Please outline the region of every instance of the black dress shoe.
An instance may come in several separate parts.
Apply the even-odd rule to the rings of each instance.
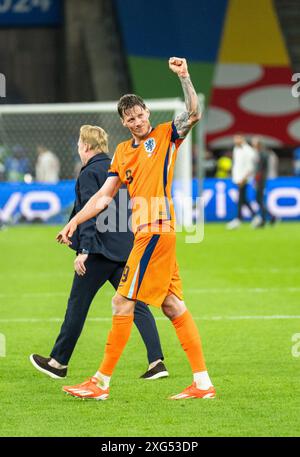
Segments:
[[[170,375],[169,374],[163,362],[159,362],[159,363],[149,370],[143,374],[140,378],[150,380],[154,380],[160,378],[167,377]]]
[[[30,356],[30,360],[34,367],[41,372],[46,374],[52,378],[57,379],[62,379],[66,378],[67,372],[67,368],[60,368],[62,369],[55,368],[49,365],[50,357],[46,358],[37,354],[31,354]]]

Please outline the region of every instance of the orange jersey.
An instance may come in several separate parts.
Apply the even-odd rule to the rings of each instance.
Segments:
[[[173,203],[171,197],[171,188],[174,171],[174,167],[179,147],[183,139],[179,136],[173,121],[157,125],[139,145],[135,145],[132,139],[119,144],[116,149],[109,172],[109,176],[119,176],[120,180],[127,185],[128,191],[131,198],[132,216],[132,227],[134,232],[146,226],[153,225],[162,222],[167,225],[171,230],[175,230],[175,213]]]

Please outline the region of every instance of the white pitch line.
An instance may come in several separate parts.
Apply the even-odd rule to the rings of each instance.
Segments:
[[[221,293],[219,294],[228,293],[255,293],[286,292],[298,292],[300,291],[300,287],[289,287],[275,288],[271,287],[257,288],[246,287],[232,288],[224,288],[220,287],[222,288],[199,288],[187,289],[186,292],[189,293],[201,294],[202,293]]]
[[[13,293],[0,293],[0,299],[3,298],[15,298],[13,297],[22,298],[38,298],[49,297],[64,296],[68,296],[68,293],[64,292],[34,292],[30,293],[19,293],[21,294]]]
[[[300,268],[296,267],[276,268],[275,267],[271,268],[261,268],[256,267],[252,268],[234,268],[233,272],[239,273],[243,273],[248,274],[253,272],[258,273],[265,273],[284,274],[298,273],[300,272]]]
[[[0,319],[0,324],[3,323],[43,323],[41,322],[50,323],[55,322],[59,323],[63,321],[63,317],[59,318],[60,317],[53,317],[51,318],[14,318],[8,319],[10,318],[4,319]],[[111,317],[104,317],[100,318],[87,318],[87,321],[94,322],[111,321]]]
[[[253,268],[235,268],[232,270],[236,273],[247,274],[254,272],[257,273],[264,273],[285,274],[298,273],[300,272],[300,268],[296,267],[278,268],[263,268],[255,267]],[[72,279],[75,272],[71,270],[69,271],[58,271],[48,272],[38,271],[33,273],[31,272],[22,272],[22,278],[27,278],[31,279],[32,277],[44,279],[53,278],[67,278]],[[7,278],[14,279],[20,279],[20,274],[13,272],[0,272],[0,281],[7,281]],[[181,268],[180,272],[185,275],[186,274],[195,273],[195,270]]]
[[[248,315],[244,316],[213,316],[209,317],[205,316],[201,317],[194,317],[194,319],[201,320],[265,320],[284,319],[300,319],[300,315],[269,315],[265,316],[261,315],[254,315],[246,316]]]
[[[282,292],[286,293],[289,292],[293,293],[296,292],[300,292],[300,287],[289,287],[275,288],[271,287],[259,288],[243,287],[235,288],[225,288],[222,287],[218,288],[197,288],[185,289],[184,292],[190,294],[207,294],[211,293],[213,294],[217,293],[221,294],[228,293],[259,293]],[[13,298],[15,297],[20,299],[25,298],[62,297],[68,297],[68,292],[33,292],[29,293],[0,293],[0,298]],[[114,290],[101,292],[103,294],[109,296],[113,296]]]
[[[258,315],[232,316],[193,316],[195,320],[217,321],[232,320],[232,321],[239,320],[283,320],[300,319],[300,315]],[[3,323],[49,323],[56,322],[58,323],[63,321],[63,318],[55,317],[50,318],[14,318],[0,319],[0,324]],[[104,322],[111,321],[111,317],[96,317],[94,318],[87,318],[87,321],[92,322]],[[160,318],[159,316],[154,319],[159,320],[168,320],[167,318],[162,316]]]
[[[22,278],[26,278],[26,277],[30,278],[34,277],[43,278],[64,277],[71,277],[74,275],[74,271],[64,272],[61,271],[51,272],[35,271],[37,272],[22,272]],[[11,272],[1,272],[0,275],[0,279],[14,278],[18,279],[20,278],[20,274],[19,273]]]
[[[68,277],[72,278],[74,275],[74,269],[73,271],[69,270],[71,271],[44,271],[26,272],[22,272],[22,278],[29,278],[31,279],[34,275],[34,277],[43,278],[64,277]],[[20,279],[20,274],[15,272],[0,272],[0,280],[5,280],[9,277],[10,278]],[[179,272],[186,274],[195,273],[195,269],[185,269],[181,268]],[[238,272],[243,271],[247,272],[248,270],[247,269],[241,270],[236,269],[233,271]],[[261,272],[266,272],[267,270],[262,269]],[[257,271],[255,268],[253,271]]]

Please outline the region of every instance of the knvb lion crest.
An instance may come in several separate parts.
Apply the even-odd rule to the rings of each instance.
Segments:
[[[144,143],[144,147],[149,157],[153,154],[156,144],[155,139],[153,138],[148,138]]]

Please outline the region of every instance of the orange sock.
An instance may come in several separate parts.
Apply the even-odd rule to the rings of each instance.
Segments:
[[[109,333],[106,344],[104,357],[98,371],[108,376],[111,376],[116,365],[125,347],[130,336],[132,326],[134,317],[133,314],[128,316],[113,316],[112,323],[112,327]]]
[[[180,342],[182,347],[186,354],[192,369],[193,373],[197,372],[206,371],[206,367],[199,332],[190,312],[187,309],[182,315],[172,320],[172,324],[174,325],[176,332],[178,338]]]

